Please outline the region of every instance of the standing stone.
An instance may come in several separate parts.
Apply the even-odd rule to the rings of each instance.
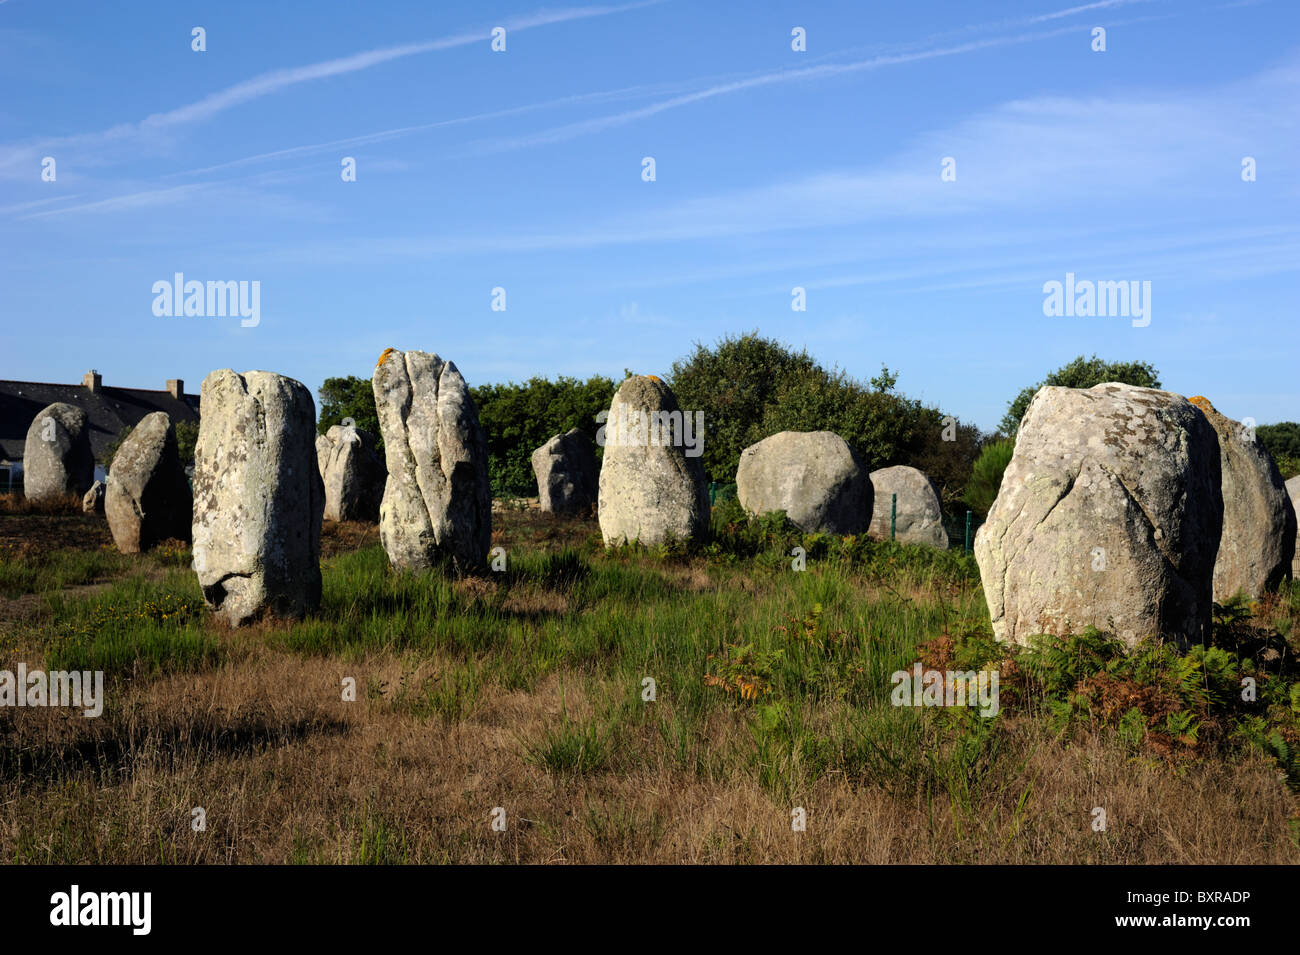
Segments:
[[[1211,619],[1213,570],[1221,532],[1223,508],[1218,440],[1204,415],[1184,398],[1169,392],[1106,382],[1086,390],[1046,386],[1036,393],[1022,421],[1013,455],[986,523],[977,531],[974,548],[995,633],[999,639],[1025,643],[1032,634],[1080,632],[1090,625],[1112,633],[1131,647],[1144,637],[1163,634],[1187,645],[1207,638]]]
[[[870,479],[874,495],[874,508],[869,532],[872,536],[889,540],[891,524],[891,508],[894,513],[894,538],[901,542],[923,544],[945,550],[949,545],[948,535],[942,524],[942,509],[938,492],[928,476],[916,468],[901,465],[871,471]]]
[[[167,539],[190,541],[193,503],[187,477],[179,459],[175,434],[166,412],[154,412],[142,419],[125,439],[114,456],[107,482],[105,513],[117,548],[123,553],[134,553],[149,549]]]
[[[39,412],[28,429],[24,450],[23,467],[24,493],[27,499],[34,502],[51,501],[72,494],[83,497],[93,484],[95,463],[89,435],[87,413],[83,410],[69,403],[55,402]]]
[[[316,453],[325,492],[324,519],[334,521],[377,521],[387,471],[377,455],[375,437],[370,432],[348,425],[334,425],[316,439]]]
[[[652,547],[672,539],[682,541],[706,535],[710,511],[702,462],[703,432],[697,421],[682,413],[670,388],[655,376],[627,377],[614,396],[603,428],[604,454],[599,478],[598,509],[602,535],[607,547],[636,541]]]
[[[1300,518],[1300,475],[1296,475],[1286,481],[1285,485],[1292,508],[1293,516]],[[1300,533],[1298,533],[1294,543],[1292,565],[1292,580],[1300,580]]]
[[[310,391],[300,382],[266,371],[251,371],[241,375],[226,368],[209,373],[201,388],[202,415],[197,443],[194,476],[193,550],[195,567],[207,605],[234,627],[268,614],[287,618],[300,617],[319,606],[321,594],[320,535],[324,490],[315,456],[315,410]]]
[[[1223,503],[1223,529],[1214,569],[1214,601],[1222,603],[1240,592],[1253,599],[1278,586],[1290,571],[1295,551],[1296,518],[1283,481],[1271,456],[1256,437],[1254,429],[1225,417],[1205,397],[1197,396],[1188,400],[1200,409],[1216,432],[1219,444]]]
[[[102,481],[96,480],[83,497],[82,504],[83,513],[89,515],[96,515],[103,516],[105,511],[106,484]]]
[[[380,511],[380,538],[394,568],[424,569],[448,559],[459,574],[485,565],[491,540],[491,498],[487,462],[487,444],[469,388],[454,363],[421,351],[404,352],[390,348],[380,356],[372,381],[385,452],[388,475]]]
[[[531,462],[538,483],[540,511],[558,514],[576,514],[588,512],[597,503],[599,470],[591,440],[579,428],[574,428],[564,434],[555,436],[532,453]]]
[[[785,431],[768,437],[745,449],[740,457],[736,478],[738,500],[747,513],[756,514],[784,511],[789,520],[806,533],[857,534],[867,530],[872,510],[873,489],[864,466],[856,453],[840,436],[830,431],[807,432]]]

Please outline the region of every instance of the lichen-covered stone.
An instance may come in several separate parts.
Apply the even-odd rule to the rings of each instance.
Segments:
[[[942,524],[942,509],[939,494],[929,477],[916,468],[901,465],[875,470],[869,475],[874,496],[874,504],[869,532],[872,536],[889,540],[891,524],[891,508],[894,509],[894,538],[901,542],[923,544],[945,550],[949,547],[948,535]]]
[[[316,439],[316,453],[325,491],[324,519],[334,521],[377,521],[386,478],[386,470],[377,453],[375,437],[369,432],[350,425],[334,425]]]
[[[636,542],[653,546],[672,540],[683,541],[707,535],[710,509],[703,467],[698,453],[702,437],[692,424],[688,435],[687,423],[670,388],[655,376],[635,376],[627,378],[616,392],[603,427],[604,453],[599,479],[598,508],[602,536],[607,546]]]
[[[115,454],[108,477],[104,510],[115,544],[123,554],[147,550],[167,539],[190,540],[192,524],[192,496],[187,477],[179,459],[175,434],[167,413],[159,411],[149,414],[132,429]]]
[[[539,509],[544,512],[567,515],[588,513],[597,502],[598,492],[599,468],[591,441],[580,429],[574,428],[564,434],[555,436],[533,452],[531,459],[539,490]]]
[[[806,533],[857,534],[867,530],[872,514],[872,485],[858,456],[840,436],[829,431],[807,432],[785,431],[768,437],[745,449],[740,457],[736,479],[738,500],[747,513],[758,514],[784,511],[788,519]]]
[[[1296,475],[1286,481],[1285,486],[1292,509],[1293,517],[1300,518],[1300,475]],[[1300,580],[1300,534],[1298,532],[1293,550],[1292,569],[1292,580]]]
[[[998,496],[973,545],[996,637],[1024,644],[1032,634],[1078,632],[1091,625],[1113,634],[1131,646],[1147,636],[1168,636],[1185,645],[1204,641],[1211,621],[1213,572],[1222,526],[1223,505],[1218,439],[1204,415],[1184,397],[1168,392],[1107,382],[1088,389],[1044,387],[1028,405]]]
[[[84,410],[68,403],[56,402],[41,410],[33,420],[26,435],[23,464],[24,496],[32,502],[52,501],[72,494],[83,497],[93,484],[95,463],[89,435],[87,414]]]
[[[491,497],[487,463],[487,444],[471,394],[455,364],[428,352],[389,349],[381,355],[372,379],[388,474],[380,511],[380,538],[391,563],[396,568],[424,569],[448,560],[456,572],[465,573],[485,565],[491,540]]]
[[[208,374],[201,388],[202,414],[195,459],[193,537],[194,564],[205,600],[216,615],[235,627],[268,615],[288,618],[301,617],[319,606],[321,594],[320,532],[325,493],[315,457],[315,410],[310,391],[300,382],[265,371],[237,373],[225,368]]]
[[[1289,573],[1295,550],[1296,516],[1275,463],[1256,435],[1254,429],[1225,417],[1204,397],[1196,396],[1188,400],[1200,409],[1216,432],[1219,443],[1223,504],[1223,527],[1214,569],[1214,600],[1221,603],[1240,593],[1250,598],[1259,598],[1265,591],[1275,589]]]

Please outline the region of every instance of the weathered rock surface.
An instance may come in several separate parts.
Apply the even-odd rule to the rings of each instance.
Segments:
[[[375,436],[367,431],[348,425],[334,425],[316,439],[316,453],[325,492],[324,519],[334,521],[377,521],[387,473],[377,453]]]
[[[95,463],[89,435],[87,414],[81,409],[65,402],[56,402],[39,411],[28,430],[24,447],[23,476],[25,497],[33,502],[50,501],[71,494],[83,497],[93,484]]]
[[[372,381],[381,431],[384,440],[388,475],[380,512],[380,538],[393,567],[421,569],[449,560],[458,574],[485,565],[491,538],[491,497],[487,463],[487,444],[469,388],[454,364],[431,353],[388,349],[380,356]]]
[[[1293,515],[1300,519],[1300,474],[1287,480],[1285,485],[1292,508]],[[1298,533],[1293,551],[1292,570],[1292,580],[1300,580],[1300,533]]]
[[[872,485],[859,457],[841,437],[829,431],[807,432],[785,431],[768,437],[745,449],[740,457],[736,478],[738,501],[747,512],[755,515],[784,510],[791,522],[807,533],[854,534],[866,531],[872,515]]]
[[[319,559],[324,490],[315,456],[315,410],[310,391],[299,382],[267,371],[251,371],[241,375],[225,368],[208,374],[201,388],[202,413],[194,472],[193,552],[197,574],[207,605],[234,627],[268,614],[286,618],[299,617],[319,606],[321,591]]]
[[[1214,600],[1221,603],[1239,593],[1253,599],[1278,586],[1289,572],[1295,552],[1296,516],[1284,483],[1271,456],[1256,437],[1254,430],[1224,416],[1205,397],[1197,396],[1188,400],[1200,409],[1216,432],[1219,444],[1223,503],[1223,527],[1214,569]]]
[[[597,503],[598,495],[599,467],[591,440],[577,427],[561,435],[556,435],[532,453],[531,462],[538,482],[540,511],[558,514],[578,514],[588,512]]]
[[[636,376],[626,379],[615,394],[604,427],[604,455],[599,477],[598,510],[602,536],[607,546],[637,541],[652,547],[672,539],[680,541],[707,535],[710,510],[701,457],[686,454],[699,438],[693,423],[689,430],[674,395],[665,383],[653,376]]]
[[[874,504],[869,532],[874,537],[890,539],[891,508],[894,509],[894,538],[900,542],[922,544],[945,550],[949,547],[948,535],[942,524],[942,508],[939,493],[926,474],[915,468],[900,465],[876,470],[869,475],[874,495]],[[896,508],[893,497],[896,493]]]
[[[1147,635],[1164,635],[1185,645],[1205,639],[1211,620],[1213,570],[1221,532],[1223,508],[1218,440],[1204,415],[1182,396],[1162,391],[1109,383],[1088,389],[1040,388],[1026,412],[999,494],[973,545],[997,638],[1024,643],[1033,634],[1079,632],[1091,625],[1114,634],[1131,646]]]
[[[83,514],[104,516],[105,506],[106,486],[104,482],[96,480],[83,497],[82,504]]]
[[[187,477],[179,459],[175,434],[167,413],[159,411],[149,414],[132,429],[115,454],[107,481],[105,513],[116,547],[123,553],[134,553],[148,549],[167,539],[190,540],[192,513],[192,497]]]

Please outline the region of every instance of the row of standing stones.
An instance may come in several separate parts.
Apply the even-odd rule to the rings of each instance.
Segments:
[[[782,432],[761,441],[743,451],[736,478],[738,500],[753,515],[781,511],[805,533],[891,535],[902,541],[948,548],[939,495],[932,482],[919,470],[901,465],[868,472],[850,446],[833,432]],[[556,436],[534,452],[531,460],[538,481],[541,510],[558,513],[584,513],[596,506],[605,542],[611,545],[637,540],[648,544],[697,537],[707,528],[709,508],[705,476],[698,458],[688,454],[683,443],[668,439],[650,443],[631,429],[613,428],[605,433],[603,466],[598,464],[590,440],[578,428]],[[653,376],[629,378],[616,394],[608,414],[609,423],[663,415],[669,420],[680,410],[669,387]]]
[[[303,384],[269,372],[214,371],[204,380],[192,499],[165,413],[150,414],[122,442],[106,485],[95,484],[85,412],[68,404],[50,405],[33,420],[25,450],[26,494],[36,500],[83,492],[87,511],[102,506],[119,550],[137,552],[168,538],[192,539],[196,570],[206,603],[232,626],[266,616],[298,617],[320,606],[320,520],[379,520],[381,542],[393,567],[419,570],[448,563],[458,574],[484,566],[490,545],[491,506],[486,439],[468,388],[455,365],[427,352],[388,350],[379,359],[372,381],[386,458],[380,463],[372,435],[339,425],[316,437],[314,402]],[[1042,388],[1027,409],[997,500],[975,538],[975,552],[996,637],[1023,643],[1033,634],[1075,631],[1094,624],[1132,645],[1146,635],[1165,635],[1187,645],[1206,638],[1213,603],[1241,593],[1255,598],[1296,572],[1300,476],[1285,483],[1251,429],[1222,416],[1206,399],[1117,384],[1082,389]],[[888,537],[946,547],[938,496],[926,475],[905,466],[867,472],[852,447],[831,432],[783,432],[744,449],[737,474],[737,497],[750,514],[782,510],[803,531]],[[554,437],[532,455],[543,510],[572,514],[596,507],[605,544],[693,539],[707,534],[709,507],[703,467],[680,440],[631,440],[621,428],[607,432],[602,466],[587,438],[577,429]],[[680,410],[669,386],[653,376],[635,376],[622,383],[608,411],[610,421],[650,418],[668,421]]]

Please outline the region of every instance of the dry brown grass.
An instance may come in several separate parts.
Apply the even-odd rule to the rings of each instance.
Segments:
[[[83,515],[78,507],[75,512],[32,510],[0,513],[0,545],[12,559],[25,559],[41,556],[53,550],[86,551],[112,545],[112,536],[103,517]]]
[[[28,499],[20,492],[0,493],[0,514],[80,515],[82,511],[82,497],[73,493],[66,494],[35,502]]]
[[[355,521],[334,522],[326,520],[322,522],[321,541],[321,555],[323,559],[375,544],[379,541],[378,526],[372,523]]]
[[[554,774],[528,760],[527,743],[555,724],[562,710],[580,719],[589,709],[581,680],[550,678],[529,693],[486,687],[472,711],[456,723],[414,715],[400,704],[402,687],[438,670],[442,663],[379,655],[349,665],[337,660],[298,659],[249,645],[243,657],[214,671],[136,686],[118,718],[94,722],[47,710],[0,716],[8,746],[24,754],[22,777],[8,776],[0,809],[0,854],[9,859],[119,863],[353,861],[579,863],[1296,863],[1296,846],[1260,834],[1284,832],[1295,808],[1266,759],[1235,766],[1200,762],[1177,771],[1151,760],[1130,758],[1091,735],[1067,746],[1025,722],[1010,734],[1018,768],[969,813],[948,801],[894,796],[838,776],[823,780],[798,799],[809,815],[807,832],[791,832],[791,805],[777,802],[745,771],[687,772],[670,764],[649,726],[616,756],[615,769],[583,777]],[[740,742],[745,732],[740,719],[723,714],[709,727],[713,749]],[[338,687],[344,675],[355,676],[362,691],[358,703],[342,703]],[[492,832],[489,817],[497,805],[507,810],[507,831]],[[192,808],[206,809],[208,830],[191,831]],[[1106,832],[1091,829],[1093,806],[1107,809]]]
[[[437,695],[504,652],[502,642],[471,650],[285,650],[292,623],[270,622],[238,631],[219,631],[220,662],[189,672],[150,676],[130,671],[110,677],[110,706],[100,720],[57,709],[0,709],[0,861],[59,863],[519,862],[524,863],[1272,863],[1300,863],[1300,803],[1273,759],[1243,751],[1162,754],[1118,743],[1114,729],[1101,724],[1055,735],[1048,721],[1018,704],[1016,676],[1008,669],[996,758],[964,792],[961,780],[881,776],[841,752],[805,785],[796,766],[774,786],[764,761],[788,757],[755,746],[755,707],[720,705],[693,722],[682,692],[663,692],[658,702],[625,706],[641,670],[604,669],[587,657],[554,664],[521,689],[503,667],[463,695]],[[467,578],[449,585],[463,608],[491,603],[508,620],[562,632],[602,610],[557,584],[525,575],[517,579]],[[714,607],[739,592],[745,605],[788,598],[788,580],[746,565],[722,569],[690,560],[648,566],[671,589],[650,614],[689,600]],[[503,546],[547,552],[592,542],[593,526],[521,510],[497,516]],[[538,756],[561,726],[609,728],[612,751],[582,772]],[[890,585],[849,573],[842,586],[898,607],[955,600],[944,582]],[[41,658],[43,637],[28,617],[0,620],[0,668]],[[811,704],[800,739],[844,740],[842,704]],[[327,553],[372,545],[374,526],[326,525]],[[786,622],[796,631],[808,605],[791,600],[788,612],[756,618],[769,630]],[[926,662],[943,667],[950,659],[952,640],[942,635],[923,647]],[[921,758],[942,757],[954,740],[939,733]],[[156,574],[151,557],[131,557],[132,576]],[[791,832],[791,811],[807,809],[807,832]],[[507,810],[506,832],[489,827],[494,806]],[[357,701],[341,700],[343,677],[356,679]],[[1099,806],[1108,814],[1105,832],[1094,831],[1092,811]],[[206,810],[207,830],[191,830],[193,808]],[[691,730],[684,749],[670,740],[672,726]],[[695,673],[686,667],[667,674],[665,685]],[[1293,611],[1272,603],[1264,610],[1280,617]],[[870,624],[872,642],[886,634]]]

